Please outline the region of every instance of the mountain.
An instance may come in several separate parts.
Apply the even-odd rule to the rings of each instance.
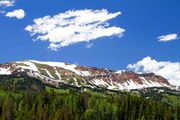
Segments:
[[[111,90],[116,90],[133,89],[137,89],[153,87],[171,87],[170,83],[164,78],[161,76],[155,75],[154,73],[140,74],[135,73],[131,71],[119,71],[107,69],[105,69],[93,67],[80,66],[72,64],[68,64],[60,62],[44,62],[33,60],[23,60],[25,61],[20,61],[3,64],[0,64],[0,75],[27,75],[31,77],[40,79],[42,82],[48,84],[56,86],[63,84],[81,88],[81,87],[96,88],[103,88]]]
[[[139,119],[139,120],[150,119],[154,120],[159,119],[165,119],[180,120],[180,91],[173,89],[166,79],[160,76],[158,76],[152,73],[146,74],[139,74],[129,71],[118,71],[107,69],[102,69],[94,67],[88,67],[75,65],[56,62],[43,62],[32,60],[24,60],[26,61],[13,62],[0,65],[0,119],[5,120],[31,120],[29,119],[38,120],[81,120],[79,119],[87,120],[107,120],[130,119],[134,120]]]

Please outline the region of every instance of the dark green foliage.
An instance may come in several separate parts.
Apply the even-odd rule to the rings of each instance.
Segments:
[[[12,92],[23,91],[32,91],[39,92],[45,89],[45,87],[43,83],[39,80],[34,78],[31,78],[27,76],[2,76],[1,74],[0,79],[0,90],[8,91]]]
[[[12,76],[14,77],[1,76],[0,83],[0,89],[1,93],[8,93],[5,95],[0,93],[0,99],[3,95],[3,98],[0,102],[0,119],[5,120],[14,120],[12,119],[19,120],[174,120],[180,120],[180,107],[171,106],[164,103],[159,102],[149,99],[144,98],[146,97],[139,97],[135,95],[128,94],[120,94],[108,95],[100,96],[91,94],[91,92],[80,91],[78,92],[72,89],[68,92],[62,93],[55,88],[47,89],[49,90],[44,89],[45,87],[43,83],[35,79],[27,77],[22,77]]]
[[[180,117],[179,113],[180,109],[179,107],[175,108],[176,107],[171,107],[164,104],[138,97],[128,95],[116,96],[108,96],[105,98],[90,95],[89,93],[78,93],[72,92],[64,95],[60,95],[54,92],[47,92],[45,91],[38,94],[38,95],[33,93],[27,92],[17,99],[13,96],[10,96],[2,102],[1,111],[1,119],[8,120],[16,119],[21,120],[25,119],[40,120],[81,120],[79,119],[86,120],[117,120],[122,119],[122,120],[126,119],[131,120],[150,120],[179,119]]]

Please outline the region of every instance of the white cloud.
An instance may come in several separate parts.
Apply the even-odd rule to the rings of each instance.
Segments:
[[[152,57],[147,57],[142,60],[141,60],[134,64],[130,64],[126,67],[129,69],[139,73],[150,73],[152,72],[158,75],[160,75],[167,79],[168,79],[169,83],[171,84],[180,86],[180,62],[171,62],[165,61],[159,62],[154,59],[150,58]]]
[[[6,13],[6,15],[4,16],[9,17],[14,17],[18,19],[23,19],[25,17],[25,13],[23,9],[17,9],[19,10],[15,10],[11,12]]]
[[[169,34],[167,35],[163,35],[158,37],[159,41],[162,42],[166,42],[174,40],[179,39],[177,34]]]
[[[0,7],[7,7],[14,6],[15,0],[0,0]]]
[[[121,36],[125,30],[119,27],[113,26],[109,26],[111,25],[107,21],[112,19],[120,15],[121,13],[122,12],[110,13],[105,9],[99,10],[92,10],[87,9],[83,10],[71,10],[67,11],[64,13],[60,13],[54,16],[47,16],[40,18],[34,20],[34,24],[26,27],[25,30],[30,32],[32,36],[37,36],[37,40],[45,41],[49,41],[50,43],[49,48],[53,50],[58,50],[59,48],[67,46],[81,42],[89,42],[89,41],[104,37],[117,36]]]

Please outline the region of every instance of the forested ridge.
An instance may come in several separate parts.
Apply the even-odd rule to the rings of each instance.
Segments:
[[[180,120],[180,106],[172,106],[164,103],[160,101],[157,101],[140,96],[131,94],[105,94],[91,91],[87,90],[77,91],[69,88],[65,89],[58,89],[45,85],[40,81],[34,78],[27,77],[23,76],[0,76],[0,119],[5,120],[67,120]]]

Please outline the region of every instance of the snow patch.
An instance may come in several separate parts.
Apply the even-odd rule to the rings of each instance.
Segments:
[[[81,71],[81,75],[86,76],[91,76],[91,73],[88,71]]]
[[[48,75],[50,78],[54,78],[51,74],[47,69],[42,69],[45,70]]]
[[[77,66],[72,64],[73,65],[68,65],[64,63],[60,62],[44,62],[33,60],[29,60],[35,63],[42,64],[54,67],[58,67],[63,68],[67,70],[69,70],[76,73],[76,74],[81,75],[80,71],[79,71],[75,69]]]
[[[119,70],[114,72],[117,74],[120,74],[126,70]]]
[[[61,79],[61,75],[59,73],[56,69],[55,67],[55,73],[58,77],[60,81]]]
[[[35,64],[33,62],[29,61],[26,61],[22,62],[15,62],[18,63],[22,64],[20,63],[25,64],[25,66],[21,65],[17,65],[18,68],[28,69],[34,71],[39,71]]]
[[[75,86],[80,87],[76,78],[74,78],[73,77]]]
[[[12,72],[8,69],[10,68],[0,68],[0,75],[10,75],[11,73]]]

